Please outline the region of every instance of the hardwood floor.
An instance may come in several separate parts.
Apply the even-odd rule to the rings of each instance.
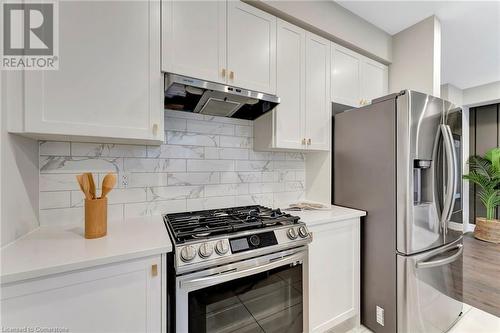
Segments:
[[[474,238],[472,233],[466,233],[464,239],[463,280],[464,278],[463,295],[464,302],[489,313],[500,317],[500,244],[495,244],[482,241]]]

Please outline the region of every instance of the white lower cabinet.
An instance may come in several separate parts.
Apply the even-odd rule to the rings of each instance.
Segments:
[[[145,258],[118,263],[99,266],[92,268],[2,285],[1,304],[2,328],[37,327],[67,329],[71,332],[161,332],[165,317],[166,309],[162,307],[163,296],[162,287],[162,256],[158,255]]]
[[[350,319],[354,321],[355,325],[359,325],[360,272],[360,223],[359,217],[345,221],[325,223],[317,225],[308,226],[313,235],[313,240],[309,246],[309,322],[310,332],[324,332]]]

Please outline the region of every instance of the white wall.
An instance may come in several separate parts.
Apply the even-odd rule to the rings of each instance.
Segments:
[[[441,87],[440,79],[441,65],[441,32],[440,23],[434,15],[398,33],[393,36],[392,50],[393,50],[392,62],[389,68],[389,88],[390,92],[397,92],[404,89],[410,89],[433,95],[439,98]]]
[[[471,106],[475,106],[483,104],[495,103],[500,101],[500,81],[491,83],[470,88],[463,90],[463,101],[464,105]]]
[[[441,98],[442,98],[458,106],[460,106],[464,105],[463,102],[463,91],[459,88],[453,85],[449,84],[445,84],[441,86]]]
[[[9,97],[18,95],[13,91],[21,91],[22,80],[20,72],[3,72],[0,79],[1,85],[1,101],[0,166],[0,181],[1,185],[0,206],[0,231],[1,235],[0,246],[4,246],[32,230],[38,226],[38,141],[25,138],[7,133],[7,107],[20,108],[19,101]],[[7,75],[9,80],[7,85]]]
[[[441,86],[441,97],[457,105],[469,106],[469,107],[489,104],[499,102],[500,100],[500,81],[469,88],[463,90],[450,84],[445,84]]]
[[[382,61],[387,64],[392,61],[392,37],[384,31],[332,1],[272,1],[266,0],[250,1],[246,1],[247,2],[270,13],[310,31],[356,51],[376,60]]]

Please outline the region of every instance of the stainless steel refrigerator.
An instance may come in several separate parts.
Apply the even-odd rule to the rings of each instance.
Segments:
[[[361,248],[361,322],[375,333],[430,333],[447,331],[462,313],[462,232],[450,229],[451,221],[461,223],[461,180],[462,110],[447,101],[421,93],[407,90],[374,100],[371,105],[336,114],[333,123],[333,204],[365,210],[367,214],[362,223]]]

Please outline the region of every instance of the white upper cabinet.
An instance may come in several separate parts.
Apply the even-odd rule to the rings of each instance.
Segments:
[[[224,83],[246,89],[273,94],[276,93],[276,17],[240,1],[187,1],[163,0],[162,71],[188,76],[209,81]]]
[[[331,104],[330,97],[330,42],[325,39],[311,33],[307,33],[306,38],[306,100],[305,123],[305,133],[307,148],[313,150],[328,150],[330,145]]]
[[[10,124],[17,124],[8,130],[38,138],[75,138],[88,141],[140,141],[158,143],[163,142],[163,81],[160,69],[160,0],[104,2],[86,1],[59,1],[59,69],[50,71],[25,71],[21,97],[24,101],[22,110],[10,109]]]
[[[331,67],[332,73],[332,100],[337,103],[353,106],[358,106],[361,98],[360,95],[360,62],[359,55],[345,48],[336,45],[332,43],[331,54],[332,63]]]
[[[320,37],[282,20],[278,20],[277,29],[277,95],[280,99],[280,104],[270,113],[264,115],[254,121],[254,133],[259,134],[254,136],[254,150],[278,150],[282,149],[305,150],[328,150],[330,139],[330,116],[331,112],[330,89],[330,42]]]
[[[229,84],[253,90],[274,94],[276,90],[276,17],[249,5],[239,1],[228,1],[228,24],[227,35],[228,47],[227,52],[228,56],[227,67],[229,71],[228,80]]]
[[[226,1],[162,1],[162,26],[163,32],[162,55],[162,71],[174,73],[221,83],[226,83]]]
[[[306,31],[282,20],[278,20],[277,31],[277,88],[276,92],[280,99],[280,103],[273,112],[275,127],[275,145],[282,148],[297,149],[303,148],[305,131],[303,125],[305,121],[305,57]]]
[[[387,66],[381,64],[367,58],[361,62],[361,90],[363,93],[363,98],[370,102],[371,100],[388,94],[388,70]]]
[[[372,99],[386,95],[388,92],[388,68],[384,65],[334,43],[332,43],[331,52],[331,57],[332,61],[331,68],[332,75],[331,98],[333,102],[355,107],[363,106],[370,103]]]

